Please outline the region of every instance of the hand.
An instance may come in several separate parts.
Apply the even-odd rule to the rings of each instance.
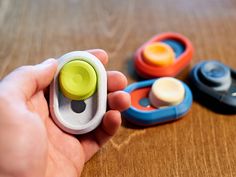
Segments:
[[[119,72],[113,71],[108,71],[108,104],[111,110],[107,111],[100,126],[94,131],[77,138],[64,132],[55,125],[49,115],[48,103],[45,98],[43,90],[47,87],[53,79],[57,66],[57,61],[54,59],[49,59],[42,63],[34,66],[24,66],[17,69],[4,78],[0,83],[0,176],[8,176],[41,177],[45,176],[54,177],[71,177],[80,175],[85,162],[89,160],[99,149],[105,143],[116,133],[121,123],[121,118],[120,111],[127,109],[130,104],[130,97],[125,92],[121,91],[126,85],[127,81],[124,75]],[[103,51],[98,49],[88,51],[98,57],[104,65],[108,62],[107,54]]]

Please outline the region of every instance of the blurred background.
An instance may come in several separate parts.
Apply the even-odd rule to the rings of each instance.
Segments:
[[[65,53],[75,50],[84,50],[94,48],[103,48],[109,55],[110,59],[107,70],[120,70],[127,76],[130,84],[136,80],[129,75],[128,64],[137,48],[153,36],[162,32],[173,31],[185,35],[193,44],[195,51],[190,68],[201,60],[206,59],[217,59],[233,68],[236,68],[236,0],[230,0],[98,0],[0,0],[0,74],[1,78],[16,67],[23,65],[39,63],[45,59],[53,57],[57,58]],[[179,121],[147,128],[141,128],[123,125],[116,136],[92,159],[86,165],[82,176],[97,176],[101,177],[122,176],[187,176],[236,176],[236,147],[236,116],[223,115],[217,114],[195,102],[190,112]]]

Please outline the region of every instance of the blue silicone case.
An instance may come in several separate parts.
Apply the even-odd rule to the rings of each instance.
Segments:
[[[148,111],[139,110],[131,105],[132,106],[121,114],[129,121],[135,124],[143,126],[149,126],[162,123],[167,122],[178,119],[187,113],[190,108],[192,104],[192,94],[189,88],[186,84],[182,82],[183,85],[185,89],[185,97],[183,101],[180,104],[173,106],[166,107],[154,110]],[[130,85],[124,90],[128,93],[130,93],[135,90],[139,88],[147,87],[151,87],[152,85],[156,80],[157,79],[153,79],[151,80],[147,80],[135,83]]]
[[[236,71],[223,64],[218,61],[214,60],[210,60],[206,61],[203,61],[194,66],[190,74],[190,80],[192,88],[193,89],[195,94],[194,96],[199,102],[208,107],[214,111],[218,113],[221,113],[226,114],[231,113],[235,114],[236,112]],[[200,74],[200,70],[203,65],[207,63],[214,63],[212,62],[219,63],[224,67],[228,68],[230,71],[230,76],[232,81],[229,87],[226,91],[218,91],[214,90],[214,85],[208,83],[202,78]],[[224,82],[228,83],[226,81],[222,81]]]

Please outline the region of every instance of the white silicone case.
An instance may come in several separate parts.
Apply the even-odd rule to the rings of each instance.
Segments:
[[[102,63],[93,55],[87,52],[83,51],[76,51],[65,54],[58,59],[58,67],[53,81],[50,86],[50,112],[53,119],[56,124],[63,130],[71,134],[84,134],[89,132],[93,130],[101,123],[103,116],[106,112],[107,90],[107,76],[106,71]],[[97,89],[95,93],[90,97],[84,101],[86,105],[86,109],[81,113],[77,113],[72,110],[71,105],[71,100],[63,96],[63,95],[60,91],[58,83],[58,79],[59,73],[64,64],[70,61],[77,59],[82,60],[87,62],[92,65],[95,70],[97,74]]]

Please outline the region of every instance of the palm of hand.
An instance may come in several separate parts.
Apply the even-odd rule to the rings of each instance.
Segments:
[[[42,64],[34,66],[27,66],[16,70],[7,76],[0,84],[0,109],[0,175],[5,176],[28,176],[33,177],[52,176],[79,176],[83,168],[85,162],[89,160],[109,138],[113,136],[117,130],[121,122],[120,111],[128,108],[130,103],[129,96],[119,90],[123,89],[126,85],[127,81],[123,75],[117,72],[108,72],[108,101],[109,107],[112,109],[105,113],[102,123],[96,130],[85,135],[79,137],[79,141],[75,136],[67,134],[57,127],[49,116],[48,104],[44,96],[43,89],[47,87],[52,80],[58,63],[54,60],[45,62]],[[104,61],[104,53],[99,50],[93,50],[94,54],[100,56],[100,59]],[[113,80],[118,82],[109,82]]]
[[[39,130],[32,132],[32,138],[37,140],[37,143],[46,148],[38,148],[38,152],[33,152],[39,154],[37,155],[44,154],[41,156],[44,160],[45,164],[41,164],[46,168],[42,171],[45,171],[47,175],[45,176],[76,176],[81,173],[85,160],[85,156],[83,148],[79,140],[75,137],[71,135],[67,134],[62,131],[54,124],[49,116],[49,112],[47,102],[44,96],[42,91],[36,94],[28,103],[28,106],[31,112],[37,114],[32,118],[38,119],[39,114],[42,121],[42,126],[45,128],[39,128],[38,125],[34,128]]]
[[[7,174],[19,176],[32,176],[36,177],[49,176],[78,176],[81,172],[86,159],[85,158],[85,151],[83,150],[83,146],[77,138],[62,131],[54,124],[49,116],[49,112],[47,103],[42,90],[34,95],[31,99],[27,100],[26,102],[22,101],[17,104],[10,104],[11,112],[4,112],[4,116],[10,118],[6,120],[1,120],[1,123],[10,125],[9,126],[1,128],[0,132],[4,135],[8,142],[4,145],[1,144],[1,148],[12,151],[11,155],[1,156],[0,163],[0,169],[4,169]],[[6,103],[10,103],[9,97],[1,99]],[[20,162],[20,166],[14,163],[16,161]],[[11,132],[10,135],[5,132]],[[17,113],[17,116],[14,114]]]

